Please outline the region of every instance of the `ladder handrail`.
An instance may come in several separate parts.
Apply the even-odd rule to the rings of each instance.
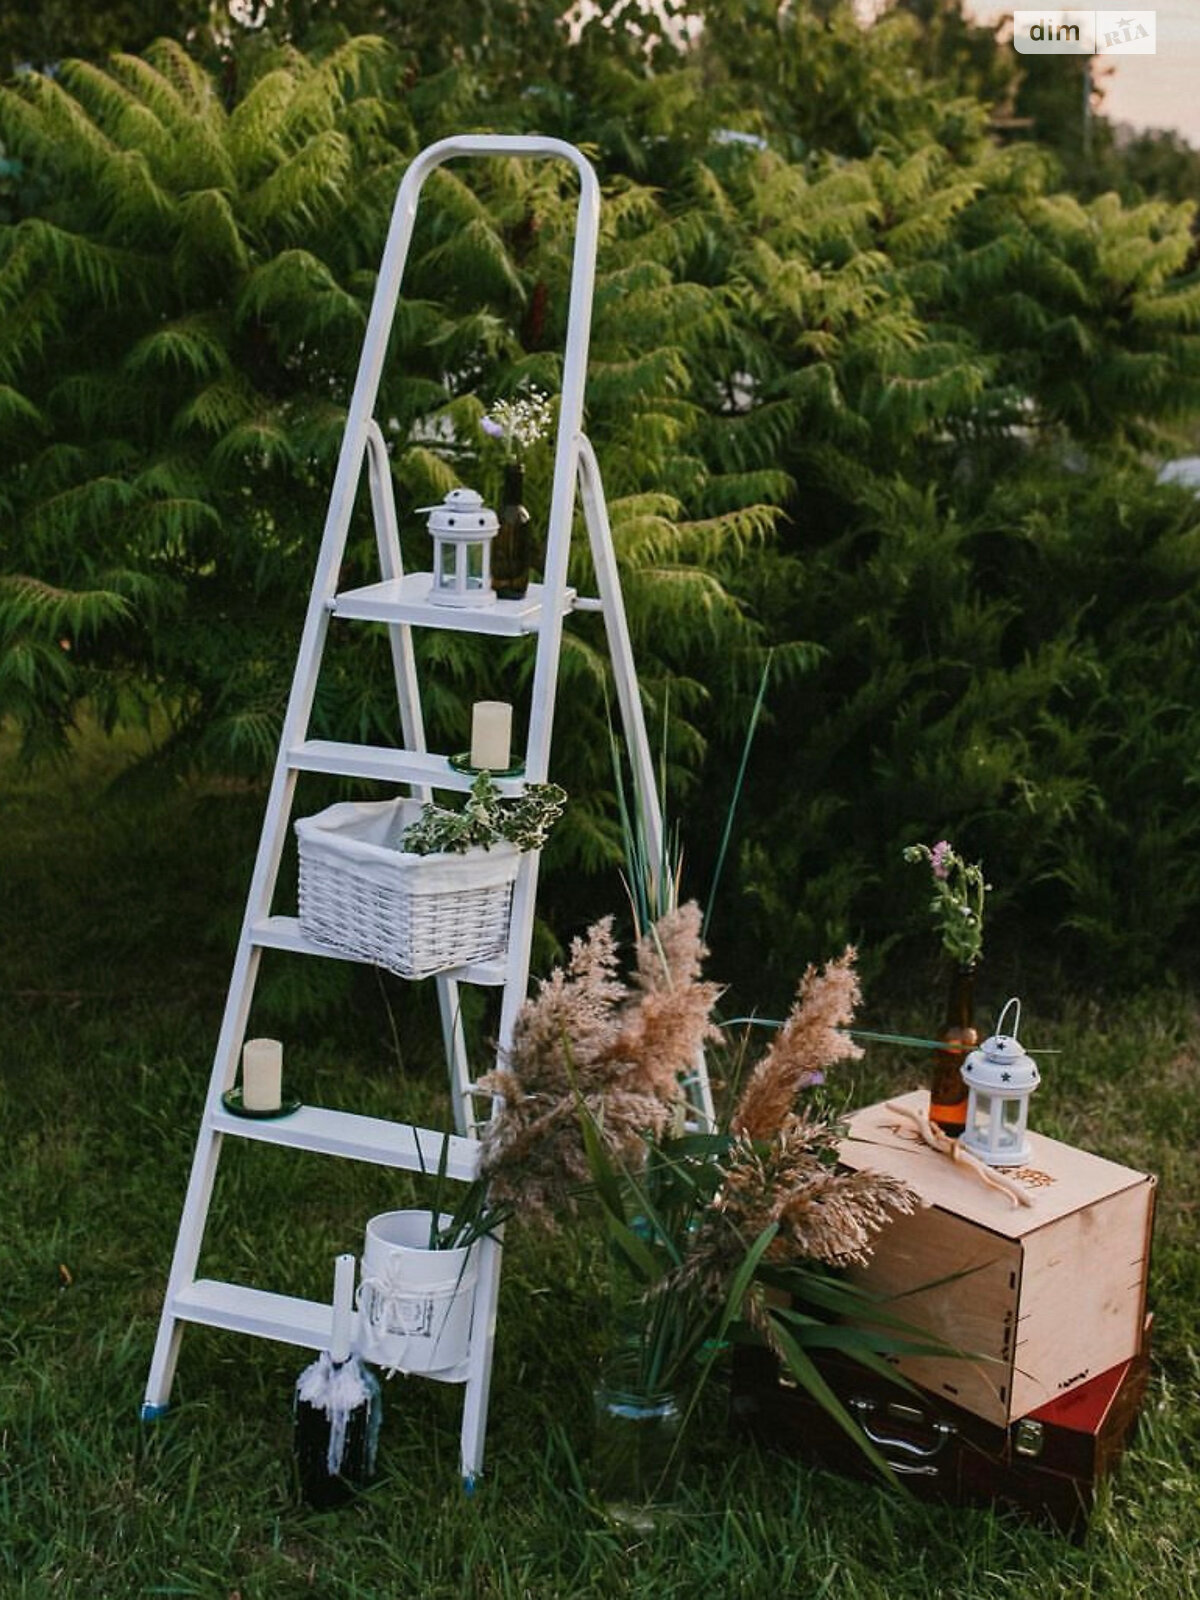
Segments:
[[[634,803],[641,808],[653,886],[657,894],[663,855],[663,818],[640,695],[632,667],[633,655],[608,512],[599,465],[592,444],[585,434],[578,440],[578,471],[580,495],[613,669],[614,685],[634,782]]]
[[[587,356],[587,309],[591,302],[599,227],[599,183],[593,168],[578,150],[561,140],[528,136],[471,135],[448,138],[429,146],[410,162],[397,193],[369,316],[318,555],[313,588],[301,638],[300,662],[315,654],[328,619],[328,603],[335,594],[338,567],[361,476],[362,461],[414,225],[418,198],[428,175],[454,156],[544,156],[565,159],[581,174],[559,427],[548,543],[564,523],[569,534],[574,488],[575,436],[580,429]],[[311,712],[311,695],[287,706],[281,749],[294,742],[298,726]],[[535,752],[526,749],[527,769],[534,780],[545,778],[548,749],[548,732]],[[566,548],[562,550],[560,586],[565,586]],[[549,590],[553,577],[547,569],[546,585]]]

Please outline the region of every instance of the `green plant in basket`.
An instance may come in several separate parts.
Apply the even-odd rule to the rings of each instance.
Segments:
[[[464,853],[473,848],[488,849],[500,842],[512,843],[521,853],[539,849],[566,805],[567,794],[557,783],[529,784],[519,797],[504,798],[488,772],[482,770],[473,781],[465,806],[460,811],[426,803],[417,819],[404,830],[402,849],[413,854]]]

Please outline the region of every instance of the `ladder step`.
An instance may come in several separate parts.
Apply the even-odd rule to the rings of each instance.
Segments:
[[[364,958],[309,939],[301,932],[298,918],[289,916],[272,916],[254,923],[251,928],[251,940],[258,946],[330,958],[366,962]],[[502,987],[506,978],[505,964],[496,960],[447,969],[439,976],[479,986]]]
[[[332,1305],[213,1280],[199,1279],[174,1297],[171,1307],[173,1315],[184,1320],[249,1334],[311,1349],[328,1348],[332,1333]]]
[[[451,607],[430,603],[429,596],[433,580],[430,572],[417,572],[337,594],[330,607],[336,617],[513,637],[536,632],[540,626],[543,609],[543,585],[530,583],[525,596],[517,600],[499,600],[484,606]],[[565,590],[562,612],[567,615],[574,608],[575,590]]]
[[[475,774],[460,772],[451,767],[446,756],[386,747],[324,740],[307,740],[289,749],[287,762],[293,769],[326,773],[466,792],[471,788]],[[518,797],[525,790],[522,777],[495,777],[496,788],[506,797]]]
[[[172,1298],[171,1313],[178,1319],[314,1350],[328,1349],[332,1338],[332,1305],[211,1279],[198,1279]],[[467,1361],[457,1366],[421,1373],[424,1377],[443,1382],[462,1383],[470,1376]],[[357,1312],[353,1314],[351,1344],[356,1342]]]
[[[446,1176],[459,1181],[470,1181],[477,1174],[480,1150],[478,1141],[374,1117],[306,1105],[277,1119],[259,1119],[236,1115],[220,1107],[210,1114],[210,1126],[223,1134],[416,1172],[437,1173],[443,1137],[449,1137]]]

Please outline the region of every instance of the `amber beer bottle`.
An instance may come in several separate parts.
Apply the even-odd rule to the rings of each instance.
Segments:
[[[950,1137],[957,1137],[965,1130],[968,1093],[961,1075],[961,1068],[966,1056],[979,1043],[979,1035],[973,1024],[975,966],[961,966],[954,971],[948,995],[946,1021],[936,1037],[946,1047],[933,1052],[930,1091],[930,1120]]]

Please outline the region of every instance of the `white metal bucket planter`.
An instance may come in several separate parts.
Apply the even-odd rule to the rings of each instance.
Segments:
[[[299,922],[304,936],[411,979],[503,956],[507,946],[513,886],[520,860],[517,847],[505,841],[460,853],[413,854],[399,847],[405,828],[419,817],[422,806],[417,801],[396,800],[379,802],[343,802],[295,823],[299,849]]]
[[[359,1298],[358,1348],[363,1357],[390,1371],[434,1374],[458,1367],[468,1357],[479,1261],[474,1247],[429,1250],[431,1211],[403,1210],[376,1215],[367,1223]],[[442,1213],[442,1225],[451,1219]]]

